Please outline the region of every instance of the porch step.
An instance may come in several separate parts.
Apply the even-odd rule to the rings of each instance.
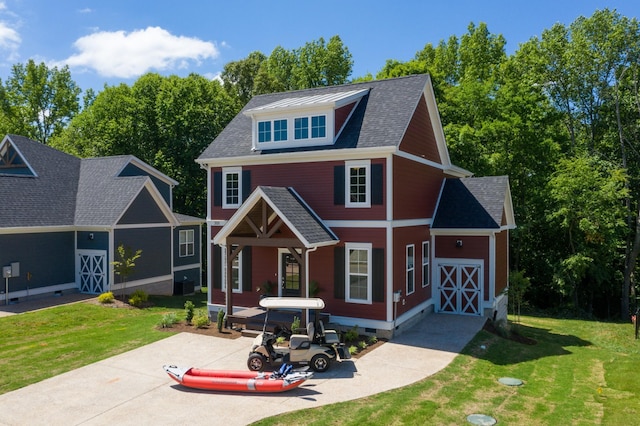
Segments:
[[[262,332],[258,330],[247,329],[243,329],[240,334],[244,337],[249,337],[254,338],[260,334]]]

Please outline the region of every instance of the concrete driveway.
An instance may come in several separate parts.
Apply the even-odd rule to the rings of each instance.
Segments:
[[[0,396],[0,425],[138,425],[145,424],[168,425],[243,425],[280,413],[359,398],[410,384],[430,376],[448,365],[459,352],[482,327],[485,318],[439,314],[424,316],[419,324],[360,358],[333,364],[328,372],[318,374],[299,388],[279,394],[240,394],[200,391],[182,387],[169,378],[162,368],[164,364],[215,369],[246,369],[246,361],[252,342],[252,338],[244,337],[235,340],[181,333],[157,342]]]

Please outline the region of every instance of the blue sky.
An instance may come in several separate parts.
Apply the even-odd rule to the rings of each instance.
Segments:
[[[445,1],[419,0],[384,2],[376,0],[363,1],[327,0],[320,2],[284,0],[169,1],[163,0],[0,0],[0,77],[3,81],[10,75],[11,65],[32,59],[53,66],[69,65],[74,79],[83,90],[91,88],[99,92],[105,84],[134,83],[139,76],[150,71],[165,75],[174,74],[183,76],[193,72],[213,78],[220,73],[227,62],[246,58],[253,50],[269,55],[277,45],[289,50],[299,48],[307,42],[339,35],[354,57],[353,77],[377,73],[388,59],[408,61],[428,43],[437,44],[440,40],[465,34],[470,23],[487,23],[490,33],[503,35],[507,41],[507,53],[513,53],[520,44],[541,33],[557,22],[568,25],[581,15],[589,17],[598,9],[615,9],[624,16],[637,18],[640,13],[640,0],[544,0],[532,1],[510,0],[453,0]]]

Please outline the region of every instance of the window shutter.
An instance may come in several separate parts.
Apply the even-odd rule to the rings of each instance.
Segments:
[[[213,289],[222,289],[222,257],[221,246],[217,245],[213,245],[213,269],[212,273],[213,275],[212,279]]]
[[[341,166],[334,166],[334,205],[345,205],[345,166],[343,165]]]
[[[252,247],[248,246],[243,248],[242,253],[242,287],[243,291],[251,292],[252,288]]]
[[[373,302],[384,302],[385,290],[384,281],[385,283],[385,257],[383,248],[373,248],[372,258],[372,297]]]
[[[243,202],[248,198],[251,193],[251,171],[249,170],[243,170],[242,173],[242,202]]]
[[[383,175],[383,164],[372,164],[371,169],[371,186],[372,190],[371,199],[371,204],[376,205],[383,205],[383,190],[384,186]]]
[[[345,299],[345,247],[335,247],[334,250],[334,295],[335,299],[341,300]]]
[[[214,172],[213,179],[213,206],[222,206],[222,172]]]

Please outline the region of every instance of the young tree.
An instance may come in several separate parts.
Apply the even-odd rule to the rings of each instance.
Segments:
[[[125,294],[127,278],[132,275],[136,266],[136,260],[142,256],[142,250],[139,249],[134,252],[130,247],[126,247],[121,243],[117,248],[118,259],[111,262],[114,268],[114,273],[120,276],[122,285],[121,292],[121,296],[124,300]]]

